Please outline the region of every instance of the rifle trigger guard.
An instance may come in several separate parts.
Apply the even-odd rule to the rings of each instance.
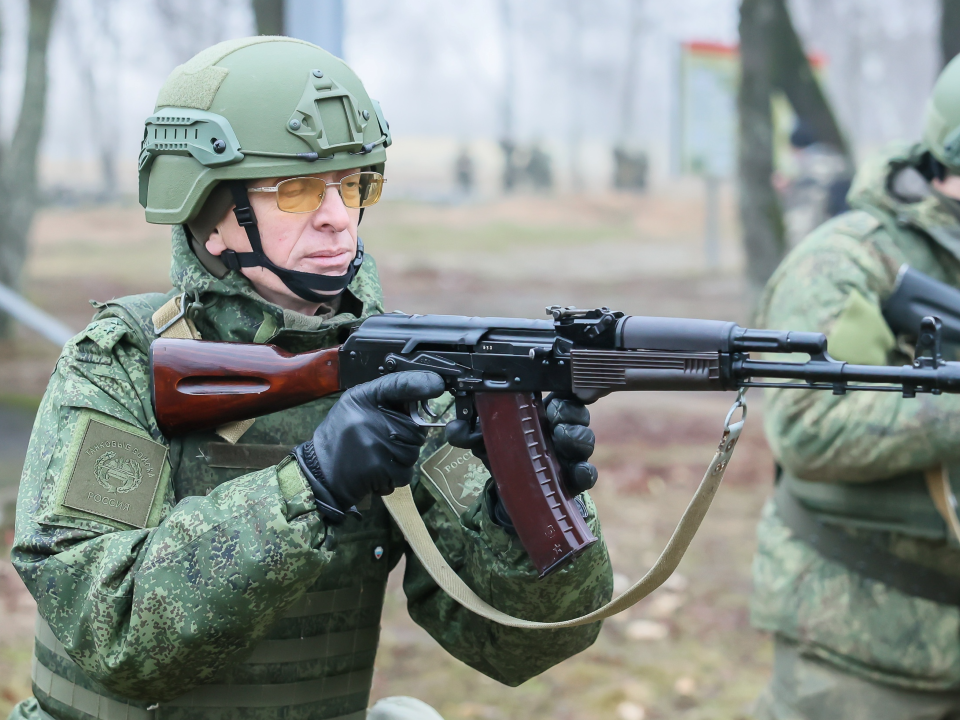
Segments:
[[[421,427],[429,428],[438,427],[445,427],[446,423],[442,422],[437,422],[442,416],[437,414],[432,411],[429,405],[429,401],[416,401],[409,403],[408,408],[409,415],[415,424]]]

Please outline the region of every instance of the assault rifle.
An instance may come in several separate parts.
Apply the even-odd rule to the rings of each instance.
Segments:
[[[614,391],[724,391],[757,386],[818,389],[840,394],[855,390],[897,391],[910,398],[919,393],[960,393],[960,363],[944,362],[939,354],[941,321],[925,317],[915,362],[901,367],[853,365],[830,358],[825,336],[821,333],[746,329],[734,323],[708,320],[628,316],[608,309],[582,310],[555,306],[547,309],[553,320],[392,314],[369,317],[338,347],[294,354],[270,345],[159,339],[152,344],[153,401],[160,430],[171,436],[283,410],[371,381],[386,373],[409,370],[430,370],[442,376],[455,399],[456,417],[480,425],[498,491],[522,543],[543,575],[596,542],[562,481],[548,432],[544,432],[541,393],[548,392],[592,402]],[[750,353],[801,353],[810,356],[806,362],[752,359]],[[410,407],[411,418],[422,425],[441,425],[429,407]]]
[[[893,293],[882,305],[883,316],[894,333],[915,344],[919,339],[921,322],[926,316],[937,316],[942,322],[941,334],[942,341],[954,345],[960,345],[960,290],[937,280],[905,264],[900,268]]]

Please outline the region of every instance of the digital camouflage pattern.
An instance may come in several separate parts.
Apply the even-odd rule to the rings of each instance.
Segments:
[[[908,362],[880,314],[880,304],[891,294],[899,268],[904,262],[939,280],[960,288],[960,214],[952,202],[927,191],[909,201],[887,193],[887,179],[915,150],[899,148],[867,164],[856,177],[849,199],[854,210],[824,224],[791,253],[772,277],[761,300],[758,323],[763,327],[827,333],[831,354],[842,360],[896,365]],[[936,690],[960,687],[960,609],[909,596],[858,575],[822,557],[788,530],[768,503],[758,530],[759,547],[754,563],[753,623],[800,644],[803,653],[821,658],[865,678],[907,688]],[[802,390],[767,390],[764,425],[774,455],[783,468],[798,478],[833,483],[865,483],[946,463],[954,465],[960,461],[960,395],[922,396],[907,400],[894,393],[852,393],[842,396]],[[896,533],[880,534],[860,530],[866,541],[886,542],[890,552],[953,576],[960,575],[960,549],[943,541],[925,540]]]
[[[205,340],[272,342],[292,351],[335,345],[361,318],[384,310],[374,261],[368,256],[336,315],[323,319],[286,312],[262,300],[238,272],[217,280],[199,264],[179,226],[175,228],[171,294],[138,296],[100,305],[94,321],[65,347],[38,413],[21,484],[12,560],[69,659],[38,643],[38,660],[79,687],[131,700],[141,709],[159,701],[161,718],[227,717],[210,709],[178,707],[175,698],[206,683],[240,686],[350,676],[349,692],[288,708],[242,708],[243,718],[329,718],[366,708],[387,573],[406,555],[404,584],[410,615],[455,657],[504,684],[516,685],[591,645],[600,625],[544,632],[509,629],[472,615],[439,590],[409,550],[378,497],[371,500],[360,521],[350,520],[338,527],[326,527],[297,465],[288,460],[257,470],[210,431],[168,440],[160,433],[150,404],[148,355],[152,312],[176,292],[203,304],[193,319]],[[612,592],[612,574],[605,546],[599,542],[572,565],[542,580],[516,540],[490,521],[479,498],[460,518],[429,484],[415,481],[414,495],[426,523],[448,561],[481,597],[504,611],[529,619],[560,620],[588,612],[607,602]],[[127,526],[108,513],[94,514],[62,504],[70,459],[91,420],[115,425],[169,449],[145,529]],[[329,398],[259,419],[239,442],[252,455],[275,457],[308,437],[336,399]],[[325,634],[350,641],[342,654],[296,661],[268,652],[270,644]],[[53,699],[34,685],[35,695],[45,711],[60,719],[86,720],[90,717]],[[359,601],[333,603],[324,615],[311,615],[302,609],[318,598],[347,597],[356,590]],[[18,705],[12,717],[40,718],[36,699]],[[420,457],[429,457],[443,442],[435,431]],[[133,470],[109,466],[130,487]],[[600,534],[594,506],[588,499],[590,529]]]

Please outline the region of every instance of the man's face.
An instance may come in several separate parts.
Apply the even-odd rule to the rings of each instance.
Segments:
[[[256,216],[264,252],[273,263],[287,269],[322,275],[344,275],[356,254],[360,210],[345,207],[337,187],[328,187],[319,208],[311,212],[289,213],[278,209],[275,193],[250,193],[249,197]],[[253,267],[240,269],[262,297],[282,307],[306,314],[315,314],[318,305],[304,300],[287,288],[277,276],[266,268]],[[207,250],[215,256],[228,249],[238,252],[249,252],[251,248],[246,232],[238,223],[231,208],[218,224],[206,243]],[[311,175],[332,183],[360,170],[352,169]],[[265,178],[247,182],[248,188],[275,186],[283,178]]]
[[[956,175],[949,173],[943,180],[933,179],[931,183],[933,187],[944,195],[953,199],[960,200],[960,175]]]

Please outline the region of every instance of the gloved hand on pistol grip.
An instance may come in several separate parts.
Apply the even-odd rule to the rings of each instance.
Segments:
[[[340,522],[348,512],[359,517],[355,507],[357,502],[372,492],[381,495],[389,494],[394,488],[407,485],[412,481],[413,469],[426,438],[426,429],[414,423],[406,410],[410,403],[438,397],[445,391],[441,376],[431,372],[397,372],[347,390],[316,429],[312,439],[296,447],[294,454],[315,496],[319,510],[329,520]]]
[[[545,401],[545,410],[558,460],[562,467],[565,482],[569,491],[575,496],[595,486],[598,475],[596,467],[587,461],[592,455],[595,445],[595,436],[588,426],[590,419],[589,411],[579,400],[557,398],[551,395]],[[471,430],[468,421],[454,420],[446,425],[445,438],[450,445],[470,450],[490,469],[486,450],[481,431]]]

